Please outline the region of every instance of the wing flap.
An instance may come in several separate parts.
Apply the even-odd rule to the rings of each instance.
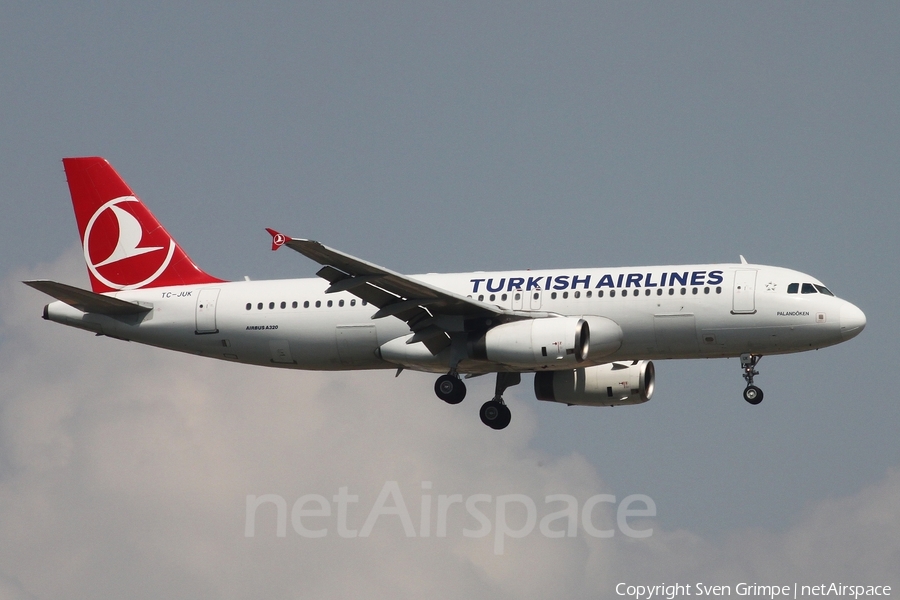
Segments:
[[[374,283],[379,281],[383,278],[378,275],[362,275],[354,277],[347,276],[334,282],[325,292],[329,294],[343,291],[347,291],[370,282]]]

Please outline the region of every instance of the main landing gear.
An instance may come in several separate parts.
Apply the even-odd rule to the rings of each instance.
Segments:
[[[465,384],[454,370],[450,373],[442,376],[437,379],[434,387],[436,395],[442,400],[450,404],[458,404],[466,397],[466,388]]]
[[[497,373],[497,378],[494,397],[480,408],[480,416],[483,423],[496,430],[503,429],[508,426],[511,420],[511,412],[503,400],[502,396],[506,389],[521,382],[521,375],[517,373]],[[449,373],[438,378],[435,383],[435,392],[438,397],[449,404],[458,404],[463,400],[466,394],[466,386],[454,370]]]
[[[749,403],[753,405],[759,404],[763,399],[764,395],[762,390],[753,384],[754,376],[760,373],[754,369],[761,359],[762,355],[744,354],[740,356],[741,362],[741,366],[744,372],[743,376],[747,383],[747,385],[743,393],[743,398]]]
[[[497,380],[493,399],[485,403],[480,410],[480,416],[483,423],[496,430],[503,429],[508,426],[511,420],[511,412],[503,400],[502,395],[508,387],[521,383],[521,377],[520,373],[507,373],[501,372],[497,374]]]

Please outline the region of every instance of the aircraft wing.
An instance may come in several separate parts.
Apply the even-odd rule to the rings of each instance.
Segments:
[[[95,313],[109,315],[118,315],[139,314],[150,311],[151,308],[112,297],[107,296],[65,284],[48,280],[30,280],[23,283],[71,306],[85,313]]]
[[[325,293],[346,291],[378,307],[373,319],[394,316],[406,322],[415,334],[407,343],[422,341],[432,353],[436,353],[451,343],[445,328],[438,317],[460,317],[468,319],[505,317],[515,319],[520,318],[512,311],[485,304],[409,277],[328,247],[316,241],[290,238],[271,229],[266,229],[273,237],[273,251],[284,245],[324,266],[316,274],[332,283]]]

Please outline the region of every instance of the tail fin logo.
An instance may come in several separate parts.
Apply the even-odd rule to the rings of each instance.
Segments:
[[[83,245],[85,261],[91,273],[102,283],[112,289],[125,290],[144,287],[156,280],[169,266],[176,248],[174,240],[161,228],[140,201],[134,196],[120,196],[101,205],[87,223],[84,233]],[[157,226],[152,228],[145,227],[143,222]]]
[[[292,240],[292,239],[270,228],[266,228],[266,230],[272,237],[272,251],[275,251],[286,243]]]

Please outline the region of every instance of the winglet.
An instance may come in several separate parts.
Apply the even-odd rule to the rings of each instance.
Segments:
[[[266,228],[266,230],[272,237],[272,251],[275,251],[287,242],[291,241],[291,238],[274,230],[270,228]]]

